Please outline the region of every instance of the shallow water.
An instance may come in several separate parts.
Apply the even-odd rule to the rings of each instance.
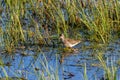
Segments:
[[[40,53],[39,51],[37,52],[31,49],[32,50],[25,49],[27,50],[17,50],[15,54],[11,56],[9,56],[6,54],[1,54],[1,58],[5,64],[4,65],[6,66],[3,66],[8,75],[8,76],[13,77],[23,77],[29,80],[39,80],[40,74],[45,73],[44,77],[45,75],[46,80],[49,80],[49,78],[47,74],[46,73],[46,69],[48,68],[49,72],[50,72],[51,76],[54,76],[55,71],[58,71],[59,80],[84,80],[84,69],[86,64],[87,72],[87,76],[88,80],[100,80],[103,76],[104,78],[104,73],[103,69],[100,64],[99,66],[99,61],[95,58],[93,52],[92,54],[93,49],[92,48],[86,49],[88,50],[83,50],[82,47],[83,45],[88,46],[89,46],[87,42],[80,44],[75,48],[78,48],[79,51],[76,53],[73,52],[73,53],[66,55],[63,56],[62,58],[63,62],[61,64],[60,61],[61,59],[60,54],[61,54],[58,48],[45,47],[41,48],[41,49]],[[120,71],[118,62],[120,55],[120,45],[119,41],[117,41],[115,42],[110,44],[105,50],[106,50],[105,52],[104,59],[107,65],[107,66],[111,66],[111,64],[117,67],[118,67],[117,76],[117,80],[120,80]],[[4,77],[3,69],[1,68],[0,67],[1,74],[0,72],[0,77]],[[46,68],[44,68],[44,64],[47,66]],[[64,54],[66,53],[62,53]]]

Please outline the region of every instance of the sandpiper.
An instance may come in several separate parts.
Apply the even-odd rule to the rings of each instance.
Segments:
[[[65,38],[64,34],[62,34],[61,33],[60,38],[65,46],[68,47],[73,47],[80,43],[82,41],[78,40],[74,40],[69,38]]]

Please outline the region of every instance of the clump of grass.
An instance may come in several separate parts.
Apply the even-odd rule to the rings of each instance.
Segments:
[[[43,58],[38,60],[40,61],[39,62],[37,62],[41,64],[43,68],[42,69],[44,70],[41,70],[41,69],[37,71],[38,70],[34,70],[38,79],[41,80],[49,80],[47,79],[54,80],[59,80],[58,71],[57,61],[55,64],[56,64],[56,69],[52,69],[54,68],[51,66],[49,66],[48,61],[46,58],[46,57],[43,53]],[[39,75],[38,73],[39,71]],[[57,57],[57,56],[56,55],[56,57]],[[55,68],[55,65],[54,66]],[[34,66],[33,65],[33,67],[34,67]],[[39,68],[39,67],[38,66],[38,68]]]
[[[104,78],[108,80],[117,80],[117,67],[112,64],[109,66],[108,66],[104,60],[102,55],[104,55],[102,53],[98,53],[97,58],[98,56],[98,60],[99,60],[102,67],[105,73],[104,75],[105,77]],[[111,63],[112,63],[112,62],[111,61]]]
[[[8,76],[7,72],[4,67],[4,63],[1,57],[0,62],[0,68],[2,69],[3,73],[6,78],[6,80],[10,80],[8,78]]]
[[[91,39],[91,40],[95,40],[99,42],[100,41],[102,41],[104,43],[109,42],[110,39],[112,35],[112,29],[114,29],[115,25],[114,26],[113,21],[120,21],[118,19],[120,18],[114,16],[118,16],[116,15],[120,16],[120,15],[117,14],[119,13],[114,13],[114,11],[116,8],[118,12],[119,11],[118,8],[118,6],[115,6],[111,8],[111,3],[112,5],[112,6],[119,3],[115,2],[110,1],[108,4],[108,2],[104,0],[101,1],[97,1],[99,2],[95,4],[96,5],[92,4],[91,3],[92,7],[89,7],[85,9],[81,8],[77,8],[76,6],[76,8],[78,11],[82,16],[81,20],[87,28],[87,31]],[[84,10],[88,9],[87,10],[87,11]],[[113,18],[114,18],[116,19],[114,20]],[[111,17],[112,15],[112,19]],[[118,22],[117,24],[119,24]]]

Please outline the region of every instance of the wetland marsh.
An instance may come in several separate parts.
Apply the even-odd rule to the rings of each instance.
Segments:
[[[0,7],[0,80],[120,80],[120,23],[120,0],[13,0],[0,0]],[[76,40],[81,40],[81,42],[73,47],[74,48],[65,47],[65,45],[60,39],[60,34],[64,34],[65,37]]]

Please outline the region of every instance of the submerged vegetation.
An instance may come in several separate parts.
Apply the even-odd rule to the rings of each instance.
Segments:
[[[120,1],[118,0],[66,0],[13,0],[3,0],[1,1],[0,2],[0,46],[0,51],[4,51],[3,50],[7,53],[11,54],[15,52],[17,48],[21,48],[23,49],[29,46],[33,46],[37,45],[41,46],[45,45],[55,47],[53,46],[59,45],[59,34],[64,33],[66,37],[70,37],[78,39],[83,39],[83,41],[90,41],[91,43],[106,44],[110,43],[111,42],[120,38]],[[116,80],[116,74],[117,68],[112,65],[112,66],[113,67],[109,68],[104,61],[102,56],[97,51],[97,58],[104,69],[105,73],[105,78],[108,80]],[[84,76],[86,80],[88,80],[87,73],[87,68],[85,63],[85,72]],[[102,46],[98,47],[95,45],[91,47],[95,50],[101,47]],[[47,71],[49,75],[47,76],[51,77],[51,76],[48,69]],[[57,75],[55,75],[54,78],[59,80]],[[42,75],[43,79],[39,79],[41,80],[45,80],[44,75]],[[5,74],[7,75],[7,72],[3,69]],[[46,69],[47,69],[45,65],[44,67]],[[40,77],[42,76],[37,76]]]

